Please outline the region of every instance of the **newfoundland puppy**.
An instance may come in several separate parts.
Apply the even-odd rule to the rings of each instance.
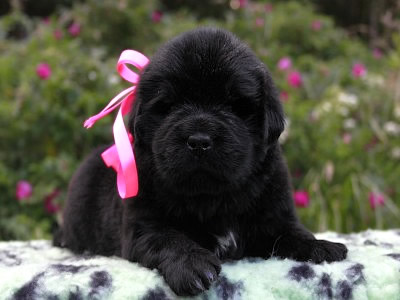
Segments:
[[[134,105],[129,118],[128,129],[134,136],[134,146],[139,178],[139,195],[122,202],[116,187],[116,175],[112,169],[106,167],[100,156],[105,147],[96,150],[84,161],[71,181],[61,229],[55,236],[54,245],[66,247],[78,253],[88,250],[96,255],[115,255],[159,271],[176,295],[196,295],[207,289],[217,278],[223,261],[252,257],[268,258],[273,256],[317,263],[339,261],[346,258],[347,250],[344,245],[317,239],[299,223],[294,206],[287,168],[277,140],[284,128],[284,116],[276,88],[267,69],[246,44],[227,31],[211,28],[201,28],[179,35],[160,48],[142,73]]]

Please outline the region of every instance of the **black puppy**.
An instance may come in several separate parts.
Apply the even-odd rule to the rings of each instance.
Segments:
[[[68,200],[65,207],[63,228],[55,238],[55,244],[67,247],[76,252],[88,250],[96,254],[121,256],[128,260],[138,262],[144,266],[158,269],[174,292],[179,295],[195,295],[207,289],[218,276],[221,261],[246,257],[278,257],[318,263],[325,261],[331,262],[345,259],[347,251],[345,245],[317,239],[299,223],[295,213],[287,169],[277,140],[284,128],[284,116],[276,89],[266,68],[248,47],[230,33],[219,29],[203,28],[182,34],[169,42],[159,50],[141,75],[136,101],[129,119],[129,130],[135,137],[134,149],[136,156],[139,178],[139,195],[122,202],[117,193],[115,172],[104,165],[100,155],[105,148],[98,149],[81,166],[71,181]]]

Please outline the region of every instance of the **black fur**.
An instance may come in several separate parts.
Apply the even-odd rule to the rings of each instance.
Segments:
[[[221,261],[246,257],[267,257],[274,256],[318,263],[344,260],[347,250],[344,245],[315,239],[299,222],[294,209],[287,169],[277,140],[284,128],[284,116],[276,89],[266,68],[247,46],[230,33],[219,29],[202,28],[177,36],[158,51],[142,74],[135,103],[129,119],[129,129],[135,136],[134,148],[139,174],[139,195],[122,203],[116,190],[116,177],[113,170],[106,168],[100,157],[104,147],[97,150],[83,163],[71,181],[68,200],[64,212],[62,231],[55,240],[55,244],[67,247],[76,252],[87,250],[101,255],[117,255],[150,268],[157,268],[177,295],[195,295],[209,288],[219,275]]]

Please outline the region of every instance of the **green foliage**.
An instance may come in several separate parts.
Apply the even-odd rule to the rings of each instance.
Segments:
[[[373,57],[372,50],[357,40],[349,38],[346,32],[337,28],[329,17],[315,13],[312,6],[296,1],[275,4],[272,11],[266,10],[264,2],[252,2],[238,10],[227,9],[225,20],[205,18],[198,20],[196,14],[186,9],[164,13],[159,23],[152,21],[152,12],[158,9],[157,2],[143,0],[135,1],[89,0],[51,17],[48,24],[38,19],[30,19],[17,12],[0,19],[0,239],[48,238],[59,214],[51,214],[44,200],[56,190],[61,192],[52,200],[54,204],[62,204],[66,197],[68,182],[79,163],[90,150],[101,144],[112,142],[111,128],[112,117],[105,118],[88,131],[81,126],[85,119],[102,109],[111,98],[128,85],[117,78],[115,66],[119,53],[126,48],[133,48],[151,56],[160,44],[181,32],[203,25],[219,26],[231,30],[250,45],[271,71],[278,86],[288,97],[284,104],[288,120],[282,143],[293,179],[294,190],[306,190],[311,198],[308,207],[298,209],[302,221],[312,230],[358,231],[370,227],[384,228],[400,226],[400,189],[397,184],[400,173],[400,73],[400,40],[398,36],[393,39],[396,45],[392,52],[379,59]],[[28,180],[34,188],[31,197],[16,201],[16,186],[19,180]],[[7,39],[7,34],[16,24],[25,31],[26,38],[17,40]],[[292,69],[301,73],[302,85],[295,88],[286,80]],[[48,63],[52,74],[46,79],[40,79],[35,69],[41,63]],[[373,209],[368,201],[371,193],[382,195],[386,203]],[[366,66],[368,72],[359,78],[352,75],[352,66],[360,62]],[[292,62],[291,70],[281,70],[276,66],[282,57],[289,57]],[[81,31],[75,37],[67,30],[72,23],[80,24]],[[312,29],[315,21],[320,22],[320,28]]]

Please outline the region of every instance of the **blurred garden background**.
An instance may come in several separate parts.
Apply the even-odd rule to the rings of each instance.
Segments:
[[[293,178],[294,199],[303,223],[313,231],[335,230],[341,232],[353,232],[371,228],[400,228],[400,0],[267,1],[217,0],[0,0],[0,240],[49,238],[60,217],[69,179],[85,155],[98,145],[112,142],[111,126],[114,116],[106,117],[88,131],[81,126],[85,119],[101,110],[110,99],[129,84],[120,79],[115,67],[120,52],[127,48],[135,49],[150,57],[161,44],[181,32],[203,25],[219,26],[233,32],[249,44],[271,71],[278,86],[287,117],[287,127],[280,140]]]

